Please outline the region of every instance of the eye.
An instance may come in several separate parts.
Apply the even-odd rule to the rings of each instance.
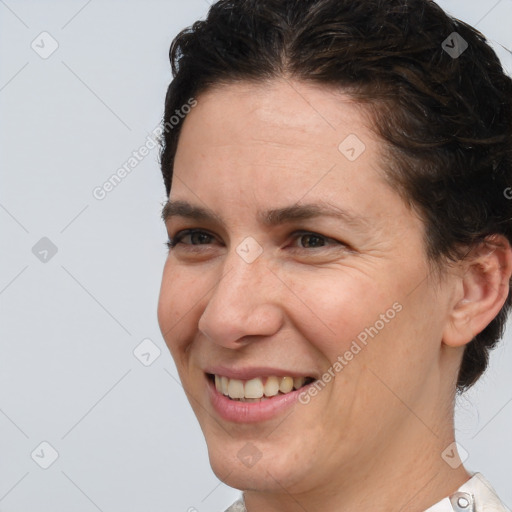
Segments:
[[[328,248],[329,246],[341,248],[348,247],[347,244],[314,232],[299,231],[292,234],[293,241],[292,250],[319,249]],[[175,236],[170,238],[166,243],[170,251],[179,245],[192,247],[207,246],[215,242],[216,240],[215,236],[203,230],[197,229],[189,229],[178,232]]]
[[[298,234],[296,239],[300,241],[303,248],[314,248],[321,247],[325,246],[326,237],[313,233],[306,233],[302,234]]]
[[[294,240],[301,243],[298,247],[293,247],[296,249],[320,249],[330,245],[339,246],[345,246],[346,244],[320,234],[312,232],[301,231],[294,234]]]
[[[206,245],[210,243],[215,239],[214,236],[205,231],[193,229],[179,231],[174,237],[169,239],[166,244],[170,250],[175,247],[179,244],[196,246],[199,245]],[[189,237],[189,243],[183,240]]]

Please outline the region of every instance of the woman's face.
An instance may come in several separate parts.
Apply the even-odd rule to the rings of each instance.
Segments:
[[[164,268],[158,312],[160,326],[206,440],[213,469],[229,486],[272,491],[306,492],[338,479],[360,478],[367,468],[404,448],[418,455],[436,430],[440,396],[448,380],[453,385],[453,366],[447,376],[441,342],[451,295],[450,280],[436,285],[429,271],[423,240],[423,224],[383,178],[382,144],[365,124],[367,119],[349,97],[318,86],[277,80],[264,84],[241,83],[219,87],[202,94],[183,125],[176,156],[166,227],[176,245],[171,249]]]

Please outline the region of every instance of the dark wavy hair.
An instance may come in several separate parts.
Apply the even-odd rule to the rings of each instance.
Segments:
[[[171,123],[171,119],[190,100],[211,87],[241,81],[261,82],[283,77],[339,88],[368,110],[373,119],[375,132],[380,135],[387,156],[384,171],[387,178],[410,206],[418,211],[425,224],[425,246],[428,259],[438,269],[445,263],[463,258],[467,250],[494,234],[501,234],[512,242],[512,205],[504,192],[512,181],[512,80],[504,73],[498,58],[483,35],[465,23],[450,16],[431,0],[221,0],[211,6],[207,18],[181,31],[171,44],[170,55],[173,77],[166,94],[160,155],[161,167],[167,194],[171,189],[174,159],[182,124]],[[487,367],[489,352],[502,336],[512,299],[511,292],[497,317],[466,346],[457,382],[457,391],[462,392],[475,383]],[[450,48],[460,49],[458,53],[448,52]]]

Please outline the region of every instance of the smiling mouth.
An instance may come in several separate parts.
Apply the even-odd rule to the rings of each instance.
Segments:
[[[280,377],[274,376],[258,377],[248,380],[233,379],[219,375],[207,374],[208,379],[213,382],[217,391],[233,401],[246,402],[258,402],[268,400],[275,396],[288,394],[310,384],[317,379],[310,377],[294,377],[288,376]]]

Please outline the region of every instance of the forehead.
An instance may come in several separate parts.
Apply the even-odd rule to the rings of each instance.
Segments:
[[[382,168],[382,143],[368,125],[370,118],[349,96],[331,88],[282,79],[263,83],[240,83],[218,86],[197,97],[197,104],[184,121],[176,154],[170,199],[186,200],[197,205],[206,206],[227,218],[230,210],[253,212],[286,207],[299,203],[328,203],[360,217],[375,215],[380,217],[394,214],[389,201],[401,202],[400,196],[387,185]]]
[[[346,136],[353,134],[371,144],[378,143],[377,139],[367,125],[371,122],[362,106],[346,94],[331,87],[283,79],[277,79],[266,82],[242,82],[215,86],[199,96],[197,105],[187,117],[179,140],[193,135],[197,144],[205,143],[215,145],[250,144],[256,152],[258,145],[266,145],[267,152],[273,144],[278,149],[284,149],[289,145],[298,155],[303,148],[306,152],[315,147],[328,151],[333,161],[339,156],[338,146]]]

